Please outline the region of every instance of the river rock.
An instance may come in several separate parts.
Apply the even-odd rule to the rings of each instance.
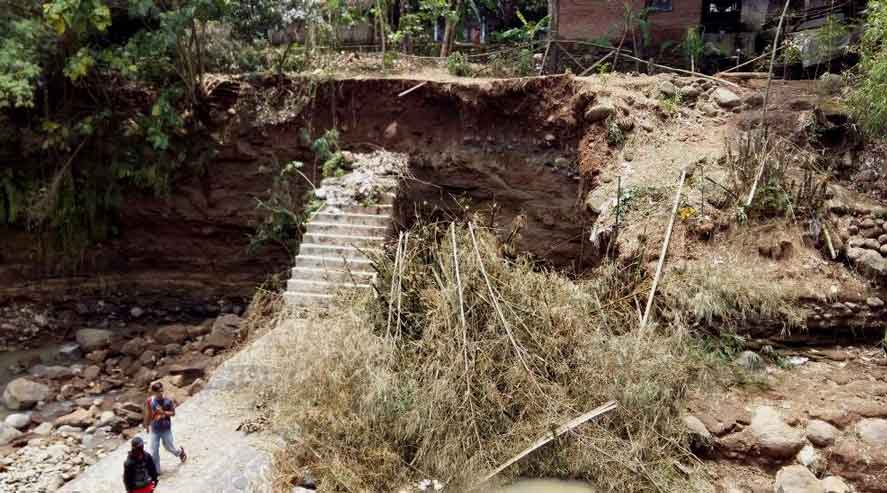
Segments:
[[[775,486],[774,491],[778,493],[824,493],[824,489],[819,480],[805,467],[801,465],[792,465],[781,468],[776,476]]]
[[[710,447],[713,441],[713,437],[702,421],[694,415],[686,415],[683,419],[685,427],[689,435],[691,448],[695,450],[706,449]]]
[[[736,94],[729,90],[724,88],[717,88],[712,94],[712,99],[720,106],[726,108],[733,108],[738,106],[741,104],[741,100]]]
[[[187,331],[190,338],[196,338],[210,333],[213,325],[212,321],[208,321],[198,325],[187,326]]]
[[[877,297],[870,297],[866,299],[866,304],[871,308],[876,309],[880,308],[884,306],[884,302],[881,298]]]
[[[171,343],[164,346],[164,354],[168,356],[173,356],[177,355],[182,354],[183,350],[182,345],[180,344]]]
[[[61,346],[58,350],[58,355],[60,360],[67,361],[75,361],[80,359],[84,355],[79,345],[75,343],[66,343]]]
[[[89,352],[104,348],[110,345],[113,334],[111,331],[100,329],[81,329],[76,332],[76,341],[84,351]]]
[[[585,118],[589,123],[593,123],[606,120],[609,117],[615,113],[616,109],[612,102],[608,99],[601,99],[587,109],[585,113]]]
[[[155,332],[154,337],[157,342],[164,345],[175,343],[183,343],[188,337],[187,327],[180,325],[169,325],[160,328]]]
[[[678,91],[682,99],[687,100],[692,100],[697,98],[701,94],[701,90],[697,86],[693,85],[686,85],[688,86],[681,87]]]
[[[60,434],[73,434],[78,435],[82,433],[83,429],[79,427],[76,427],[68,425],[64,425],[57,428],[56,432]]]
[[[806,430],[806,435],[809,441],[813,444],[820,447],[826,447],[832,445],[839,433],[838,429],[825,421],[819,420],[811,420],[808,424]]]
[[[762,106],[764,101],[764,95],[759,93],[755,93],[750,95],[749,95],[744,99],[744,103],[747,107],[752,108],[756,108]]]
[[[132,317],[137,319],[142,317],[145,313],[143,309],[139,307],[134,307],[130,309],[130,314]]]
[[[825,470],[827,463],[824,457],[810,444],[805,444],[796,456],[796,461],[810,470],[818,474]]]
[[[51,391],[49,387],[26,378],[20,377],[10,382],[7,386],[3,394],[3,398],[7,407],[12,410],[26,409],[32,407],[38,402],[48,400],[51,395]]]
[[[102,370],[98,365],[92,365],[85,368],[82,373],[83,378],[88,381],[93,381],[98,378]]]
[[[870,445],[877,447],[887,447],[887,420],[883,419],[861,419],[856,426],[856,431],[858,435],[862,440]]]
[[[85,359],[90,362],[98,364],[104,363],[107,360],[110,353],[108,350],[103,349],[90,352],[85,355]]]
[[[39,436],[44,436],[49,435],[52,431],[54,427],[52,423],[48,422],[42,423],[32,430],[32,433]]]
[[[740,353],[734,361],[734,364],[748,371],[755,372],[765,370],[766,364],[763,358],[755,352],[746,350]]]
[[[7,416],[4,421],[5,424],[19,430],[26,428],[31,422],[31,418],[30,415],[23,413],[15,413]]]
[[[146,347],[147,343],[144,339],[140,337],[136,337],[125,342],[121,348],[121,352],[126,355],[133,357],[140,357],[144,351]]]
[[[21,431],[3,422],[4,423],[0,423],[0,446],[9,444],[12,441],[24,435]]]
[[[802,448],[804,443],[803,438],[798,431],[788,426],[777,411],[771,407],[761,406],[754,410],[749,430],[756,441],[759,449],[763,455],[777,459],[785,459],[793,456]]]
[[[74,370],[71,368],[63,366],[54,366],[36,365],[28,370],[29,375],[38,379],[62,379],[74,376]]]
[[[93,414],[86,409],[80,408],[69,414],[58,418],[55,421],[55,425],[59,427],[70,426],[81,428],[90,426],[94,420]]]
[[[97,425],[99,427],[112,425],[112,424],[117,418],[114,412],[110,410],[101,413]]]
[[[226,349],[232,346],[236,341],[239,329],[241,318],[232,314],[227,314],[217,318],[213,325],[211,333],[205,337],[202,346],[202,350],[211,349]]]
[[[677,92],[677,88],[672,82],[668,81],[664,81],[659,84],[658,88],[659,94],[665,97],[674,97]]]
[[[825,493],[850,493],[851,489],[841,477],[835,476],[830,476],[821,480],[821,484]]]

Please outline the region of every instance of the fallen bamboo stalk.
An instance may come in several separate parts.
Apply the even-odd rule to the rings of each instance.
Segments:
[[[832,240],[827,227],[824,223],[823,225],[823,229],[827,244],[830,254],[832,260],[835,260],[837,257],[837,255],[833,245]]]
[[[589,67],[579,74],[580,77],[585,76],[589,73],[599,65],[605,61],[610,57],[614,55],[615,50],[608,53]]]
[[[468,377],[468,371],[469,369],[467,351],[467,330],[464,306],[463,292],[459,267],[458,253],[455,232],[455,223],[451,223],[450,228],[452,244],[454,267],[460,314],[460,319],[462,327],[463,351],[466,374],[466,380]]]
[[[580,70],[585,71],[585,67],[567,50],[558,42],[556,42],[556,43],[558,47],[562,51],[578,66]]]
[[[748,79],[762,79],[767,78],[768,74],[765,72],[734,72],[732,73],[719,73],[718,76],[725,78]]]
[[[538,439],[528,447],[486,475],[478,486],[485,483],[499,473],[539,448],[567,432],[572,430],[590,420],[614,410],[618,407],[617,401],[609,401],[601,406],[569,421],[556,428],[549,434],[544,435]]]
[[[386,330],[386,338],[390,338],[394,307],[394,299],[396,291],[396,285],[393,277],[398,276],[403,236],[403,231],[399,235],[395,256],[395,260],[392,273],[391,287],[390,287],[388,303],[389,305],[388,316]]]
[[[746,66],[759,60],[771,54],[769,53],[764,53],[752,59],[716,74],[716,76],[723,76],[723,75],[734,71],[742,67]],[[785,47],[781,46],[775,49],[778,51]]]
[[[687,172],[687,166],[685,166],[682,171],[677,189],[671,214],[665,237],[663,241],[662,247],[655,274],[641,323],[640,330],[640,337],[644,334],[651,310],[655,294],[662,272],[678,208],[680,203],[680,199]]]
[[[401,253],[401,258],[399,266],[398,280],[397,291],[398,295],[397,304],[397,334],[399,339],[401,336],[401,320],[402,282],[404,261],[404,257],[406,253],[409,232],[404,234],[403,245]]]
[[[551,41],[549,40],[546,46],[546,49],[543,55],[543,56],[540,68],[538,73],[539,77],[543,75],[545,70],[545,66],[551,45]]]
[[[398,97],[402,97],[424,86],[430,82],[431,81],[424,81],[398,94]]]
[[[771,89],[773,69],[777,50],[775,49],[771,51],[771,56],[768,74],[767,84],[764,97],[761,119],[762,125],[764,126],[765,138],[767,134],[766,128],[766,116],[770,90]],[[784,20],[791,0],[786,0],[777,28],[774,39],[773,44],[774,47],[778,46]],[[755,186],[758,185],[756,181]],[[762,163],[763,168],[764,163]]]
[[[533,374],[525,360],[522,353],[521,348],[513,334],[510,327],[502,311],[491,282],[486,271],[480,251],[475,236],[473,223],[469,222],[469,231],[471,238],[473,247],[477,257],[481,272],[486,284],[491,299],[491,303],[495,310],[518,357],[528,374],[532,376]]]
[[[638,62],[647,64],[649,68],[650,66],[666,70],[668,70],[714,81],[736,88],[742,87],[732,82],[719,78],[678,68],[666,66],[641,59],[627,54],[623,54],[626,58],[638,61]]]

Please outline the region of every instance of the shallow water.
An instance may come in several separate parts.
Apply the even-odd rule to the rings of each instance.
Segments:
[[[0,389],[5,389],[5,386],[13,379],[24,374],[15,373],[12,368],[19,367],[23,367],[28,368],[37,361],[47,364],[53,363],[54,358],[57,356],[61,344],[50,344],[45,346],[32,349],[8,351],[0,352]],[[0,399],[0,420],[4,419],[10,412]]]
[[[495,493],[595,493],[595,490],[589,485],[585,483],[569,481],[541,479],[520,481],[503,488],[495,491]]]

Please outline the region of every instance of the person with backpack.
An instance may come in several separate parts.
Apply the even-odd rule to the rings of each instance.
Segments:
[[[144,443],[141,437],[134,437],[131,443],[131,449],[124,464],[124,471],[123,480],[127,493],[152,493],[155,489],[158,483],[158,476],[154,461],[151,455],[144,451]]]
[[[157,472],[160,473],[160,465],[159,454],[161,441],[167,451],[176,456],[184,463],[188,458],[183,447],[177,448],[174,443],[171,427],[171,417],[175,416],[175,406],[172,400],[163,396],[163,384],[159,382],[154,382],[149,389],[154,394],[147,399],[145,411],[144,426],[149,435],[149,447]]]

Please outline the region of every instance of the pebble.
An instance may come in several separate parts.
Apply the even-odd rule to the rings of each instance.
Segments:
[[[784,467],[777,472],[774,491],[785,493],[824,493],[824,489],[819,480],[805,467],[801,465],[792,465]]]

